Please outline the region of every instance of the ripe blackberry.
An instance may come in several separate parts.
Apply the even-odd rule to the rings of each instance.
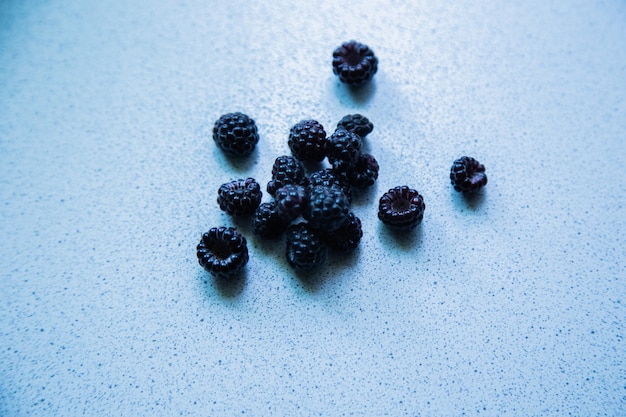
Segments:
[[[352,40],[343,44],[334,50],[332,63],[334,74],[339,76],[340,81],[353,86],[361,85],[372,79],[377,70],[378,60],[371,49],[367,46],[356,41]]]
[[[375,158],[371,155],[367,154],[362,154],[358,159],[355,165],[346,172],[346,176],[350,184],[355,187],[361,188],[365,188],[373,185],[378,177],[379,165]]]
[[[250,155],[254,149],[259,139],[256,125],[253,119],[242,113],[236,112],[222,115],[215,123],[213,129],[213,139],[219,148],[229,155],[242,157]]]
[[[331,169],[321,169],[310,174],[308,179],[309,189],[317,185],[330,186],[339,186],[351,202],[352,197],[352,190],[346,176]]]
[[[357,134],[362,138],[366,136],[371,133],[374,127],[370,120],[364,116],[360,114],[345,115],[337,124],[337,129],[342,128]]]
[[[305,219],[309,221],[311,227],[322,230],[325,232],[331,232],[339,228],[349,216],[349,200],[341,188],[334,186],[329,187],[321,186],[315,186],[310,189],[309,203],[304,209],[302,214]]]
[[[333,232],[325,236],[325,241],[329,247],[342,250],[350,250],[354,249],[358,246],[363,235],[361,221],[354,213],[350,212],[348,217],[342,226]]]
[[[218,196],[217,201],[221,209],[231,215],[236,216],[243,216],[252,215],[258,207],[261,201],[262,195],[259,185],[254,178],[248,178],[235,180],[228,183],[222,184],[218,190]]]
[[[455,160],[451,168],[450,175],[451,183],[456,191],[470,193],[475,192],[487,184],[487,177],[485,173],[485,167],[475,159],[467,156],[464,156],[456,160]]]
[[[246,238],[233,228],[227,227],[213,227],[207,232],[203,234],[200,242],[197,246],[197,257],[200,265],[208,272],[217,277],[227,277],[238,273],[248,261],[249,257],[248,252]]]
[[[261,203],[255,212],[253,220],[254,229],[254,233],[259,236],[267,238],[275,238],[280,236],[286,229],[290,221],[279,213],[277,207],[276,202],[268,202],[266,203]]]
[[[286,256],[289,264],[296,269],[309,269],[320,265],[325,262],[327,249],[322,239],[320,233],[313,229],[305,221],[288,227],[286,234]]]
[[[362,140],[360,136],[352,132],[339,128],[331,136],[329,140],[328,160],[336,171],[345,172],[356,163],[361,153],[362,144]]]
[[[272,170],[272,180],[269,181],[267,185],[267,192],[273,196],[278,189],[285,185],[289,184],[306,185],[307,179],[304,169],[300,161],[299,161],[293,156],[284,155],[276,158]]]
[[[288,145],[294,157],[302,161],[322,161],[326,156],[327,144],[328,142],[324,128],[320,123],[314,120],[303,120],[296,124],[290,129]]]
[[[276,191],[274,198],[276,203],[277,209],[281,216],[291,221],[301,215],[302,211],[309,201],[309,197],[308,188],[300,185],[292,184],[287,184]]]
[[[407,230],[415,227],[422,221],[425,208],[423,197],[417,191],[406,186],[398,186],[391,189],[380,198],[379,203],[378,217],[384,223],[390,227],[397,229]]]

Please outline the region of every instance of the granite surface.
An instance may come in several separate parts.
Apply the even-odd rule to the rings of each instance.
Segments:
[[[0,344],[0,416],[278,415],[443,416],[626,416],[626,241],[624,162],[626,158],[626,4],[622,1],[470,1],[264,2],[8,0],[0,2]],[[287,152],[288,129],[301,119],[317,119],[331,132],[342,115],[365,114],[376,125],[364,147],[380,162],[380,177],[371,189],[355,194],[353,210],[362,220],[364,235],[359,249],[350,255],[331,254],[326,265],[311,274],[295,274],[284,258],[284,242],[256,238],[248,221],[232,219],[216,207],[216,191],[221,183],[251,175],[264,185],[270,178],[274,158]],[[218,282],[199,267],[194,249],[202,233],[217,225],[235,226],[249,239],[250,259],[243,276],[231,283]],[[425,196],[426,210],[422,226],[408,235],[391,234],[376,217],[378,197],[395,185],[409,185]],[[211,141],[212,124],[221,114],[239,110],[256,119],[261,138],[253,155],[242,162],[226,158]],[[368,44],[380,59],[379,70],[369,86],[352,92],[331,73],[330,56],[335,47],[352,38]],[[471,155],[486,165],[489,183],[480,195],[467,199],[452,190],[447,176],[453,159]]]

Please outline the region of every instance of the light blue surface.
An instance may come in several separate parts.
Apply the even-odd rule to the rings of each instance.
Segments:
[[[271,5],[243,2],[0,1],[0,276],[0,416],[276,415],[549,416],[626,415],[626,375],[624,329],[626,314],[626,180],[626,5],[623,1],[411,2],[275,2]],[[359,250],[345,260],[333,256],[315,277],[297,277],[285,263],[282,243],[268,243],[254,237],[249,226],[220,212],[214,199],[220,183],[249,175],[266,184],[275,156],[287,153],[288,128],[301,119],[315,118],[330,131],[343,115],[358,112],[368,116],[376,126],[366,145],[382,166],[374,189],[355,198],[354,209],[363,222],[364,236]],[[235,225],[248,237],[251,257],[244,280],[232,286],[219,285],[198,266],[194,250],[202,232],[215,225]],[[376,219],[377,199],[389,188],[403,183],[419,189],[428,206],[422,226],[407,238],[394,237]],[[242,111],[256,119],[262,139],[250,160],[233,164],[218,151],[209,136],[214,120],[229,111]],[[336,45],[353,38],[370,45],[381,62],[373,84],[353,95],[332,75],[329,57]],[[453,160],[466,153],[486,164],[489,183],[481,197],[468,202],[451,190],[447,174]]]

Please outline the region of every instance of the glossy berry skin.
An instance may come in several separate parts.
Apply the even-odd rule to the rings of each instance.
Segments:
[[[296,124],[290,129],[288,145],[294,157],[301,161],[322,161],[326,156],[328,140],[323,126],[318,122],[314,120],[303,120]]]
[[[392,228],[402,230],[409,230],[414,228],[422,221],[425,208],[424,199],[417,191],[406,186],[398,186],[391,189],[380,198],[379,203],[378,217],[383,223]]]
[[[361,154],[355,165],[346,172],[346,177],[351,185],[358,188],[364,188],[372,186],[378,178],[379,164],[373,156],[368,154]]]
[[[362,138],[363,138],[373,131],[374,126],[367,117],[360,114],[353,114],[344,116],[337,124],[337,129],[343,128],[344,129],[357,134]]]
[[[350,212],[348,217],[342,226],[333,232],[324,236],[326,242],[329,247],[340,250],[347,251],[355,249],[359,244],[363,235],[362,225],[360,220],[354,213]]]
[[[252,178],[234,180],[228,183],[222,184],[218,190],[218,195],[217,202],[222,210],[233,216],[248,216],[253,214],[260,204],[262,197],[262,193],[260,189],[260,185]]]
[[[341,188],[333,186],[329,187],[321,186],[310,187],[309,203],[303,211],[302,215],[310,224],[312,228],[321,230],[325,232],[332,232],[339,228],[346,220],[349,214],[349,200]]]
[[[253,220],[254,233],[260,237],[269,238],[276,238],[282,235],[288,226],[290,221],[278,212],[276,202],[261,203],[255,212]]]
[[[219,148],[227,154],[232,156],[243,157],[250,155],[254,149],[259,140],[257,127],[253,119],[242,113],[236,112],[222,115],[215,123],[213,129],[213,139]]]
[[[274,196],[277,190],[285,185],[289,184],[306,185],[308,179],[307,178],[301,162],[293,156],[284,155],[276,158],[272,170],[272,178],[267,185],[267,191],[270,195]]]
[[[305,221],[288,227],[286,234],[286,255],[288,263],[295,269],[311,269],[325,263],[327,248],[319,232],[312,228]]]
[[[338,76],[341,82],[345,83],[352,86],[359,86],[371,80],[377,71],[378,60],[373,51],[368,46],[353,40],[343,44],[334,50],[332,64],[334,74]]]
[[[487,177],[485,173],[485,167],[472,157],[464,156],[456,160],[455,160],[451,168],[450,175],[451,182],[455,190],[459,192],[472,193],[477,191],[487,184]]]
[[[345,172],[356,163],[361,154],[362,140],[360,136],[344,129],[338,129],[330,136],[329,141],[328,160],[332,165],[334,170],[341,172]]]
[[[249,260],[246,238],[233,228],[227,227],[215,227],[203,234],[200,242],[197,246],[197,257],[200,265],[208,272],[217,277],[230,277],[240,272]]]
[[[345,175],[337,172],[332,169],[321,169],[310,174],[308,178],[308,183],[309,189],[317,185],[330,186],[337,186],[341,188],[344,193],[350,202],[352,198],[352,189]]]
[[[308,205],[309,197],[308,187],[294,184],[287,184],[276,191],[274,198],[276,203],[278,213],[283,217],[291,221],[301,215],[303,209]]]

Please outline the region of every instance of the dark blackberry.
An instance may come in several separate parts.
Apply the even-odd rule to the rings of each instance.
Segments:
[[[333,133],[329,139],[328,160],[336,171],[345,172],[356,163],[361,153],[362,144],[362,140],[360,136],[352,132],[340,128]]]
[[[233,228],[227,227],[213,227],[207,232],[203,234],[200,242],[197,246],[197,257],[200,265],[208,272],[217,277],[227,277],[239,273],[249,260],[246,238]]]
[[[302,214],[305,219],[309,221],[311,227],[322,230],[325,232],[331,232],[339,228],[345,222],[348,217],[349,211],[349,200],[341,188],[334,186],[329,187],[321,186],[315,186],[310,189],[309,203],[304,209]]]
[[[217,201],[221,209],[231,215],[236,216],[243,216],[252,215],[258,207],[262,198],[262,193],[260,189],[260,185],[252,178],[234,180],[228,183],[222,184],[218,190],[218,196]]]
[[[322,239],[320,233],[312,228],[305,221],[288,227],[286,234],[286,256],[289,264],[296,269],[309,269],[320,265],[325,262],[326,256],[327,248]]]
[[[236,112],[222,115],[215,123],[213,129],[213,139],[219,148],[229,155],[242,157],[250,155],[254,149],[259,139],[256,125],[253,119],[242,113]]]
[[[301,215],[302,211],[309,201],[309,197],[308,188],[300,185],[292,184],[287,184],[276,191],[275,196],[274,196],[278,212],[285,218],[291,221]]]
[[[348,198],[351,203],[352,195],[352,190],[350,185],[345,175],[337,172],[332,169],[321,169],[316,171],[309,175],[308,184],[309,182],[309,189],[313,187],[318,185],[329,186],[337,186],[341,188]]]
[[[302,161],[321,161],[326,157],[327,145],[328,142],[324,128],[320,123],[314,120],[303,120],[296,124],[290,129],[288,145],[294,157]]]
[[[378,60],[372,50],[368,46],[353,40],[343,44],[334,50],[332,63],[334,74],[339,76],[340,81],[350,85],[357,86],[363,84],[371,79],[377,71]]]
[[[352,186],[360,188],[365,188],[373,185],[378,177],[379,165],[375,158],[371,155],[367,154],[362,154],[357,161],[355,165],[346,172],[346,177]]]
[[[475,159],[467,156],[464,156],[456,160],[455,160],[451,168],[450,175],[451,183],[456,191],[470,193],[475,192],[487,184],[487,177],[485,173],[485,167]]]
[[[272,170],[272,180],[269,181],[267,185],[267,192],[273,196],[278,189],[285,185],[289,184],[306,185],[307,179],[304,169],[300,161],[292,156],[284,155],[276,158]]]
[[[417,191],[406,186],[398,186],[391,189],[380,198],[379,203],[378,217],[384,223],[392,228],[405,230],[414,228],[422,221],[425,208],[423,197]]]
[[[350,250],[354,249],[358,246],[363,235],[361,221],[354,213],[350,212],[348,217],[342,226],[333,232],[325,235],[325,241],[329,247],[342,250]]]
[[[360,114],[354,114],[350,115],[346,115],[338,122],[337,127],[338,129],[342,128],[357,134],[362,138],[366,136],[371,133],[374,127],[370,120],[364,116]]]
[[[286,229],[289,224],[289,220],[279,213],[277,207],[276,202],[269,202],[265,203],[261,203],[255,212],[253,220],[254,228],[254,233],[259,236],[267,238],[275,238],[280,236]]]

